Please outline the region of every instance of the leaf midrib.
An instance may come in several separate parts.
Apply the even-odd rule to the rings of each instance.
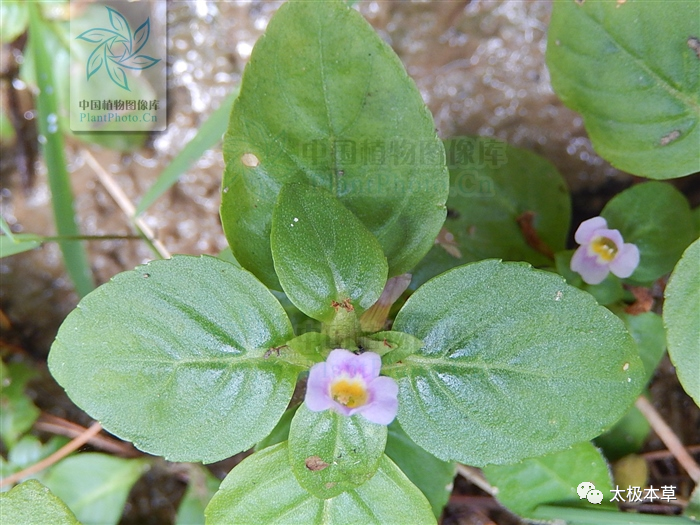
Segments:
[[[487,372],[511,372],[516,374],[537,377],[544,379],[550,380],[559,378],[559,376],[542,374],[532,370],[525,369],[501,365],[490,365],[486,363],[466,362],[457,360],[448,362],[441,358],[430,358],[414,354],[406,358],[409,364],[404,363],[402,364],[398,363],[383,367],[383,371],[394,369],[401,369],[402,367],[417,368],[421,368],[427,371],[432,375],[436,373],[436,366],[455,369],[470,370],[477,370]]]

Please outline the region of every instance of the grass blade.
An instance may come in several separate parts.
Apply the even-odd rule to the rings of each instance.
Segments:
[[[201,157],[204,152],[218,143],[227,129],[229,118],[233,104],[239,93],[239,88],[235,88],[233,92],[226,98],[218,109],[214,111],[202,125],[193,139],[189,142],[185,146],[160,175],[156,181],[141,199],[135,211],[136,216],[140,215],[154,203],[162,194],[166,192],[191,165],[196,160]]]
[[[36,236],[23,234],[16,234],[11,237],[7,235],[0,236],[0,258],[2,258],[17,254],[34,249],[40,245],[41,241],[37,240]]]
[[[64,153],[64,143],[57,118],[58,106],[51,58],[41,35],[49,30],[42,21],[38,4],[28,3],[30,11],[30,36],[34,57],[39,93],[37,97],[37,120],[40,136],[45,137],[42,150],[47,166],[49,184],[52,196],[52,203],[58,236],[79,236],[79,230],[75,220],[72,191]],[[80,241],[61,241],[60,245],[63,255],[67,271],[75,286],[77,293],[82,297],[95,288],[85,248]]]
[[[569,525],[692,525],[693,521],[684,517],[653,514],[646,514],[627,512],[620,512],[544,505],[537,508],[534,514],[534,518],[549,521],[556,521],[563,520]]]
[[[14,234],[13,234],[9,225],[5,220],[5,219],[0,216],[0,230],[13,242],[15,242]]]

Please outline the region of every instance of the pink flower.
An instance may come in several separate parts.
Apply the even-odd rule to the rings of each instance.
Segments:
[[[371,422],[384,425],[390,424],[396,416],[398,408],[398,386],[392,378],[380,376],[381,358],[377,353],[368,352],[358,355],[343,349],[334,349],[325,362],[315,364],[310,370],[305,400],[307,407],[315,412],[331,409],[342,415],[349,416],[360,413]]]
[[[638,248],[633,244],[624,242],[619,231],[608,229],[606,220],[601,217],[595,217],[582,222],[575,234],[575,239],[580,245],[571,259],[571,270],[579,273],[585,282],[592,285],[601,283],[610,272],[621,278],[630,277],[639,264],[640,256]]]

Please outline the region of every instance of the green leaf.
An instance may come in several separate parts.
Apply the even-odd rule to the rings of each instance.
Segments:
[[[297,405],[285,411],[285,412],[275,427],[270,434],[255,446],[255,451],[259,451],[263,449],[288,440],[291,424],[295,414],[300,405]]]
[[[3,43],[11,43],[16,39],[26,30],[29,19],[29,12],[26,3],[20,1],[4,0],[0,5],[0,41]]]
[[[619,230],[625,243],[634,243],[640,251],[640,262],[638,267],[629,279],[640,283],[649,283],[671,271],[685,249],[695,239],[693,219],[687,199],[670,184],[659,182],[647,182],[633,186],[611,199],[600,214],[608,221],[608,228]]]
[[[4,523],[11,524],[34,525],[81,525],[66,505],[47,488],[36,480],[30,480],[16,486],[9,492],[0,494],[0,514]]]
[[[682,515],[694,521],[700,521],[700,486],[696,486],[691,495],[689,499],[688,504]]]
[[[700,300],[700,238],[686,250],[672,274],[665,291],[665,300],[663,312],[663,318],[667,332],[668,348],[669,356],[676,369],[679,380],[685,391],[694,399],[696,404],[700,407],[700,322]]]
[[[554,4],[549,31],[546,59],[555,91],[567,106],[582,113],[587,131],[597,152],[616,167],[634,174],[656,179],[668,179],[700,171],[698,148],[700,141],[700,56],[698,49],[700,34],[700,4],[692,0],[674,2],[673,9],[660,2],[558,2]]]
[[[387,264],[380,245],[376,239],[353,214],[334,197],[323,189],[297,184],[287,184],[281,188],[274,212],[270,239],[275,269],[286,295],[303,312],[313,318],[326,322],[332,321],[339,305],[349,300],[358,312],[366,310],[379,298],[387,279]]]
[[[325,525],[359,524],[368,525],[383,525],[389,523],[419,525],[436,523],[428,501],[389,458],[384,456],[375,475],[366,483],[328,500],[316,498],[301,487],[294,476],[287,460],[287,444],[283,443],[258,452],[247,458],[231,471],[206,509],[207,525],[226,525],[259,523]]]
[[[289,459],[293,473],[301,486],[315,496],[324,499],[331,498],[365,483],[375,474],[383,455],[387,437],[387,426],[370,422],[361,415],[343,416],[332,410],[311,412],[304,402],[297,411],[292,421],[289,436]]]
[[[621,280],[610,272],[607,277],[600,284],[592,285],[585,283],[579,274],[571,269],[570,263],[575,250],[567,250],[555,253],[555,263],[557,272],[565,278],[568,284],[575,286],[593,295],[601,305],[610,305],[619,301],[624,297],[624,291]]]
[[[16,132],[10,119],[7,115],[6,110],[0,109],[0,147],[8,148],[14,145],[16,140]],[[0,9],[2,9],[4,5],[0,5]],[[2,34],[1,30],[0,34]]]
[[[131,441],[142,450],[176,461],[217,461],[249,448],[269,434],[283,413],[292,395],[300,367],[284,362],[284,353],[279,357],[273,352],[264,357],[271,348],[282,345],[293,336],[286,314],[275,298],[248,272],[213,257],[176,256],[169,260],[155,261],[120,274],[85,298],[62,325],[49,355],[50,371],[75,403],[115,434]]]
[[[7,462],[2,461],[2,468],[1,477],[5,477],[25,469],[49,456],[54,453],[67,443],[70,442],[68,438],[61,436],[53,436],[47,443],[42,445],[38,438],[30,434],[26,434],[7,452]],[[30,479],[41,479],[42,473],[26,476],[23,480]],[[6,486],[1,489],[3,491],[9,490],[10,486]]]
[[[373,351],[381,356],[383,365],[387,365],[395,363],[414,353],[418,352],[424,343],[411,335],[396,331],[385,331],[372,334],[359,340],[365,350],[369,350]]]
[[[134,213],[136,217],[145,211],[162,195],[176,183],[180,176],[188,170],[192,163],[201,157],[205,151],[219,143],[226,130],[233,103],[238,95],[238,89],[234,89],[221,104],[200,126],[196,134],[169,163],[161,173],[158,178],[141,199]]]
[[[555,252],[564,249],[570,223],[571,205],[566,183],[553,164],[530,151],[514,147],[495,139],[482,137],[459,137],[445,141],[450,177],[450,193],[447,203],[448,213],[444,228],[451,236],[445,247],[435,246],[426,259],[419,264],[412,284],[414,288],[434,276],[458,265],[489,258],[529,262],[535,266],[551,265],[551,258],[532,246],[524,234],[524,230],[534,232],[542,242],[545,250]],[[420,275],[426,266],[435,266],[425,276]]]
[[[10,241],[15,242],[15,236],[11,230],[11,228],[7,222],[6,223],[5,219],[0,216],[0,229],[4,234]]]
[[[39,92],[36,99],[37,115],[37,124],[40,135],[44,137],[42,152],[47,165],[48,180],[51,193],[51,199],[56,229],[59,236],[76,236],[80,235],[73,207],[73,195],[66,163],[64,142],[57,123],[59,108],[50,48],[46,45],[45,34],[49,32],[39,13],[39,6],[35,4],[28,4],[30,16],[30,43],[33,51],[32,55]],[[83,297],[95,287],[90,266],[84,245],[79,241],[60,241],[60,245],[67,271],[79,295]]]
[[[8,457],[8,461],[19,470],[23,469],[39,461],[42,457],[42,443],[38,438],[30,434],[24,436],[9,450]]]
[[[296,307],[283,292],[271,290],[272,294],[276,297],[285,310],[294,328],[294,332],[297,334],[304,334],[310,332],[319,332],[322,328],[320,322],[307,316]]]
[[[475,466],[506,463],[563,449],[577,442],[593,438],[615,422],[633,402],[643,386],[644,369],[633,341],[618,318],[595,302],[590,295],[568,285],[557,275],[532,269],[529,265],[488,260],[454,269],[428,282],[411,296],[397,316],[393,328],[424,340],[422,351],[405,358],[402,363],[383,367],[383,373],[396,379],[399,385],[399,422],[409,436],[420,446],[442,459],[453,459]]]
[[[439,518],[447,502],[452,491],[452,486],[456,471],[454,463],[440,460],[414,443],[395,420],[388,428],[388,436],[385,453],[401,470],[409,479],[415,485],[421,490],[431,504],[435,516]]]
[[[148,461],[141,459],[124,459],[100,453],[82,453],[67,458],[56,464],[44,478],[45,485],[57,496],[62,499],[84,525],[116,525],[121,517],[127,497],[132,486],[148,467]]]
[[[12,239],[6,235],[0,235],[0,258],[6,257],[31,250],[41,245],[41,241],[37,240],[35,235],[27,234],[14,234]]]
[[[645,382],[648,383],[651,379],[666,349],[666,334],[661,317],[653,312],[647,312],[637,315],[631,315],[623,312],[618,315],[625,324],[630,334],[637,344],[640,357],[644,365],[645,371]]]
[[[305,361],[305,365],[309,367],[318,362],[324,361],[332,347],[330,338],[327,335],[315,332],[307,332],[287,342],[285,346],[294,356],[298,356],[301,361]],[[287,351],[284,348],[279,351]]]
[[[3,366],[2,389],[0,397],[0,437],[7,448],[12,449],[22,435],[30,429],[40,414],[39,410],[25,392],[27,382],[36,375],[35,370],[23,363],[17,362]]]
[[[179,505],[175,525],[205,525],[205,518],[204,513],[207,505],[218,489],[221,482],[209,472],[209,470],[193,463],[188,472],[189,476],[189,480],[187,489]]]
[[[431,279],[450,269],[469,263],[478,261],[479,259],[471,253],[459,250],[459,257],[449,253],[440,245],[435,245],[411,272],[412,278],[411,282],[409,286],[409,290],[414,291]],[[445,231],[452,233],[453,228],[446,224]],[[449,215],[455,217],[454,212]],[[449,206],[448,209],[453,209]],[[450,217],[448,216],[448,223]]]
[[[221,212],[224,231],[237,259],[269,286],[279,290],[270,249],[271,214],[282,184],[298,182],[325,189],[338,198],[377,238],[387,258],[390,277],[409,271],[428,251],[445,218],[445,203],[448,192],[448,177],[444,162],[444,149],[435,132],[433,119],[397,56],[358,12],[339,1],[314,2],[292,1],[283,5],[271,20],[264,37],[258,40],[244,74],[240,96],[235,103],[224,145],[225,170]]]
[[[515,464],[505,465],[489,465],[483,469],[484,474],[496,491],[496,498],[508,509],[524,518],[532,518],[535,508],[544,504],[557,504],[594,509],[615,507],[609,503],[609,495],[612,488],[611,476],[606,462],[598,450],[589,441],[574,445],[566,450],[525,460]],[[585,498],[581,499],[576,490],[581,482],[591,482],[604,496],[603,505],[591,503]]]
[[[615,461],[627,455],[640,451],[648,436],[651,428],[647,420],[641,412],[633,405],[626,414],[609,430],[594,440],[595,445],[601,448],[606,458],[610,461]]]

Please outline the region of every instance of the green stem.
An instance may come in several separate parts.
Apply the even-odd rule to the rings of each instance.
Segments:
[[[671,516],[597,510],[581,509],[569,507],[563,507],[544,505],[538,507],[533,514],[534,519],[549,520],[563,520],[569,525],[680,525],[695,523],[687,518],[676,516]]]
[[[71,236],[67,235],[55,236],[48,236],[25,234],[22,239],[25,241],[50,242],[73,241],[95,241],[118,240],[141,240],[143,237],[136,235],[79,235]]]
[[[351,349],[356,346],[357,337],[360,333],[360,324],[354,310],[347,310],[343,307],[339,307],[334,319],[329,323],[323,323],[322,332],[330,338],[332,347]]]
[[[57,232],[60,237],[72,237],[79,236],[80,232],[75,219],[72,190],[64,152],[64,143],[57,117],[59,112],[56,91],[56,84],[53,75],[53,65],[45,41],[42,36],[47,30],[43,21],[37,4],[29,1],[30,27],[29,35],[34,56],[36,79],[39,92],[36,99],[37,113],[37,121],[40,137],[44,137],[42,148],[42,152],[47,165],[48,181],[52,196],[52,204]],[[67,271],[75,286],[77,292],[82,297],[95,288],[86,250],[79,241],[65,241],[59,241]]]

